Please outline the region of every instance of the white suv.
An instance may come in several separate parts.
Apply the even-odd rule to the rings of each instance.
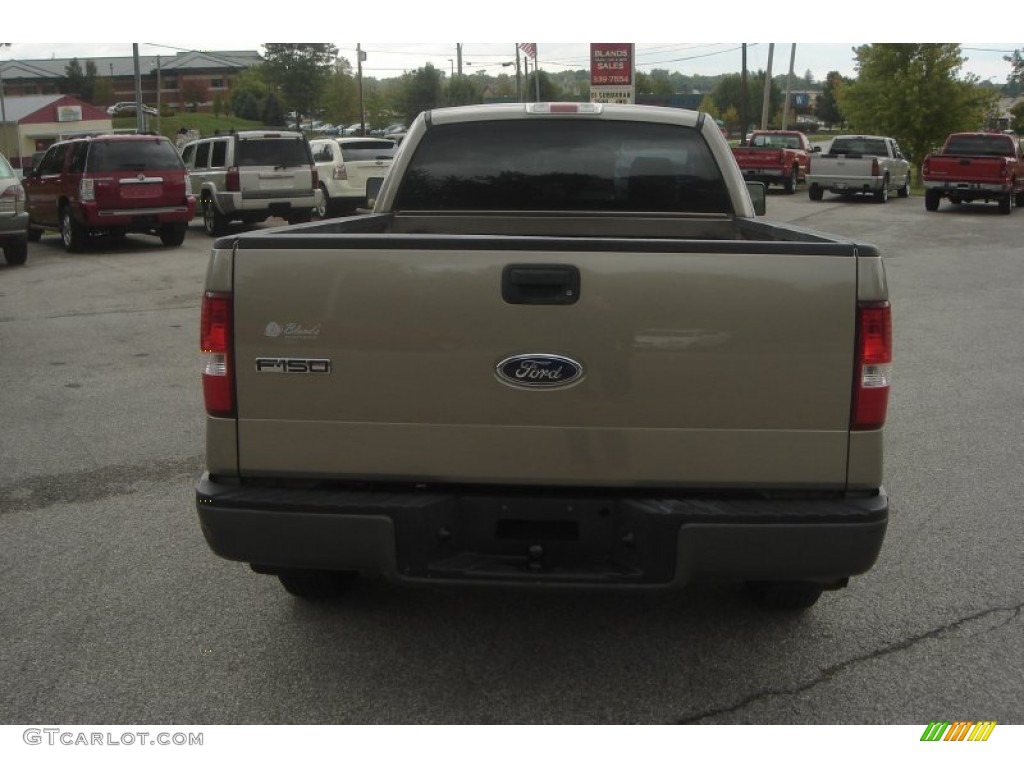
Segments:
[[[282,217],[292,224],[311,221],[313,210],[322,204],[316,169],[305,137],[300,132],[271,130],[244,130],[190,141],[182,147],[182,156],[191,177],[192,190],[202,211],[204,226],[209,236],[223,235],[232,219],[255,224],[273,216]]]
[[[349,212],[360,206],[366,206],[367,195],[366,191],[367,179],[374,177],[383,178],[391,166],[397,144],[389,139],[366,137],[326,137],[311,140],[310,144],[318,174],[322,200],[316,211],[321,218],[336,215],[343,211]]]

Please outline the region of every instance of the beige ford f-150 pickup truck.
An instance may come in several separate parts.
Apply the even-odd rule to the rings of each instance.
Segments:
[[[889,504],[882,486],[883,437],[892,359],[890,310],[883,262],[876,247],[755,218],[764,203],[763,184],[746,184],[715,122],[698,112],[667,108],[590,104],[506,104],[433,110],[414,121],[367,215],[221,237],[213,245],[203,300],[201,342],[207,427],[206,469],[196,485],[196,507],[204,536],[214,553],[278,577],[289,593],[310,598],[338,595],[364,573],[407,584],[468,584],[655,589],[708,580],[742,582],[763,605],[802,609],[872,566],[882,546]]]

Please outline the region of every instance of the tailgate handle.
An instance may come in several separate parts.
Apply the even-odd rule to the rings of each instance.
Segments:
[[[549,305],[562,305],[573,304],[579,299],[580,285],[580,274],[577,267],[568,265],[520,264],[505,266],[502,275],[502,297],[507,303],[514,304]]]

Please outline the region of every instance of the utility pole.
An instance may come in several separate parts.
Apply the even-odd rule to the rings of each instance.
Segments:
[[[742,59],[741,82],[740,105],[741,139],[742,144],[746,144],[746,135],[749,124],[748,101],[747,62],[747,43],[742,43]]]
[[[146,116],[143,109],[141,82],[141,75],[139,57],[139,48],[138,43],[133,43],[133,52],[135,91],[136,121],[136,129],[138,133],[144,133],[146,128]]]
[[[521,102],[523,101],[521,77],[520,58],[520,50],[517,44],[515,48],[516,57],[515,61],[516,69],[516,94],[517,100]]]
[[[536,101],[541,102],[540,95],[539,65],[539,55],[538,44],[535,44],[534,51],[534,70],[536,90]]]
[[[794,42],[791,46],[791,55],[789,69],[787,77],[785,98],[784,103],[782,123],[781,127],[785,130],[787,128],[790,105],[791,93],[791,83],[794,73],[795,53],[796,45]]]
[[[460,77],[463,73],[462,44],[458,42],[457,47],[457,72]]]
[[[11,154],[7,152],[7,139],[6,112],[2,69],[0,69],[0,132],[2,132],[2,141],[0,141],[0,150],[6,158],[11,158]],[[20,146],[16,148],[15,156],[21,157]],[[0,47],[6,48],[11,46],[11,43],[0,43]],[[20,159],[16,160],[20,168]]]
[[[359,102],[360,118],[361,134],[366,135],[365,115],[363,86],[362,63],[366,58],[366,53],[361,48],[361,44],[357,43],[357,64],[358,80]]]
[[[774,44],[770,42],[767,69],[765,79],[761,121],[761,130],[766,130],[767,128],[770,100],[772,77],[772,64],[773,60]]]

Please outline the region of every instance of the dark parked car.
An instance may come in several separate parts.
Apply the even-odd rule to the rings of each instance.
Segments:
[[[174,145],[162,135],[106,134],[58,142],[50,147],[40,162],[23,180],[29,216],[29,240],[38,240],[45,229],[58,229],[67,251],[81,251],[92,234],[122,235],[130,231],[158,235],[165,245],[177,246],[183,242],[197,205],[189,187],[188,173]]]
[[[27,258],[28,226],[28,216],[25,206],[25,193],[17,174],[4,156],[0,154],[0,239],[6,263],[11,266],[24,264]]]

